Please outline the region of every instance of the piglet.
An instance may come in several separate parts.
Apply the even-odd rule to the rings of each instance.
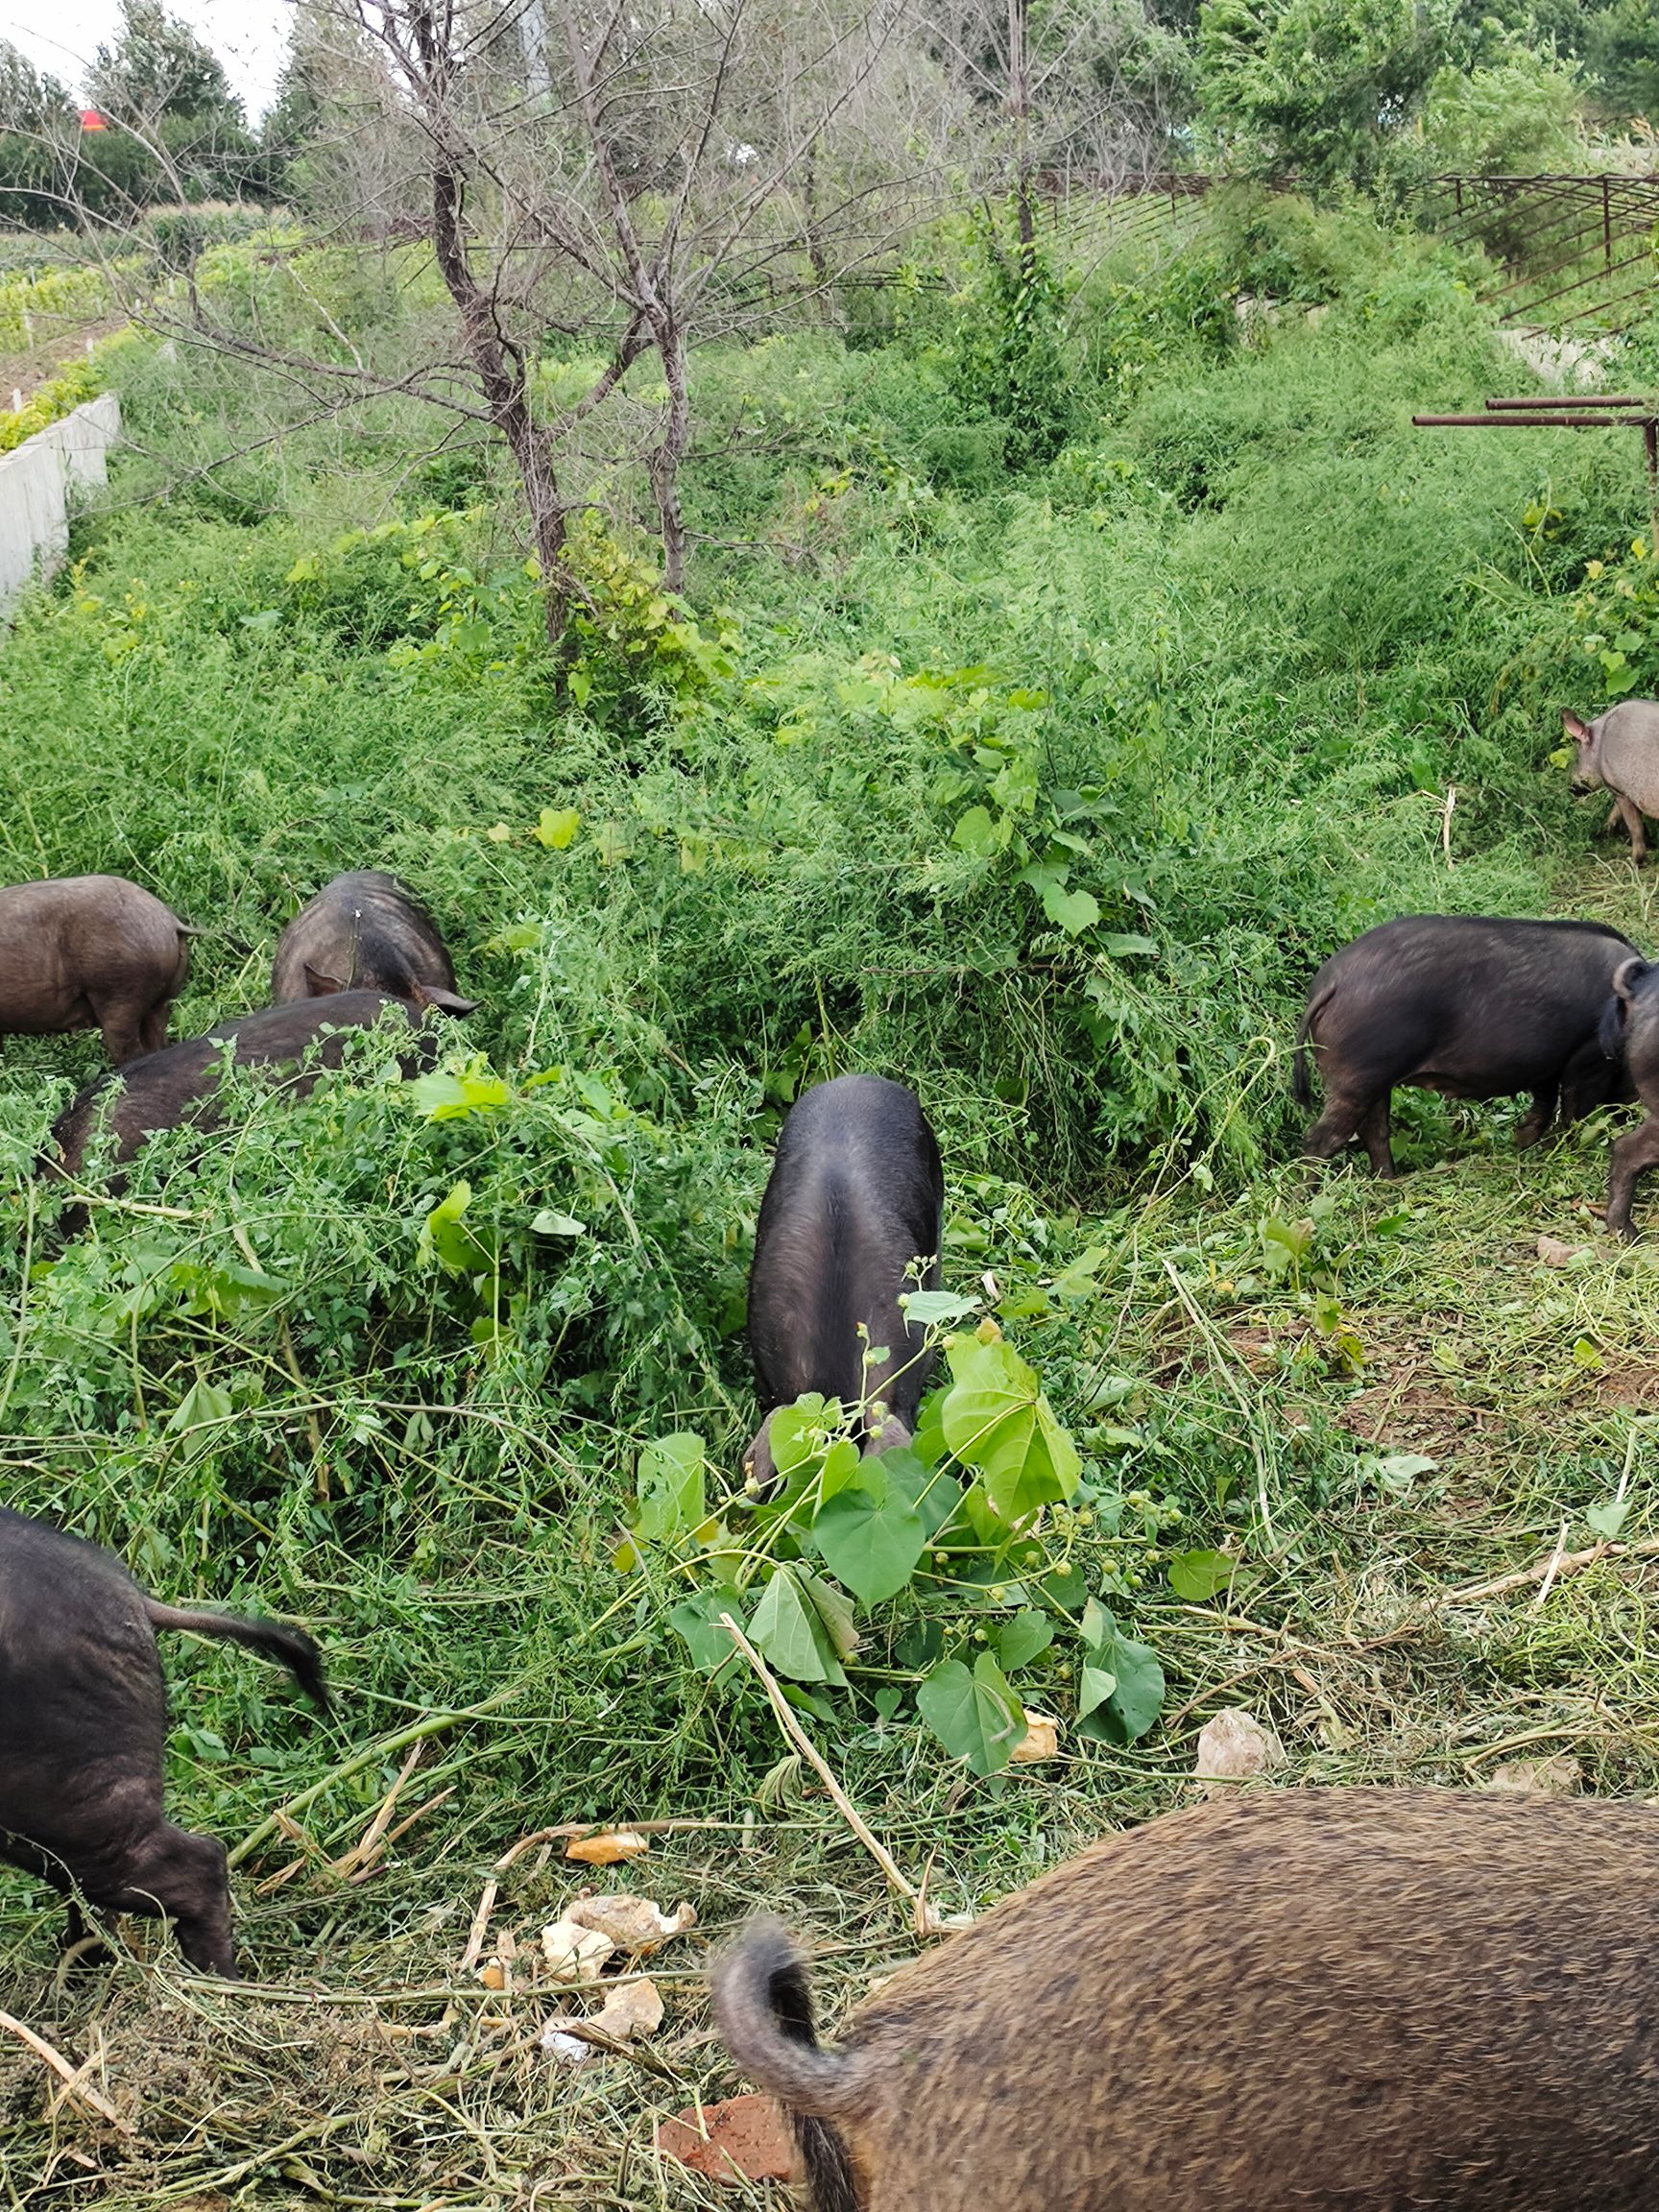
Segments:
[[[437,926],[408,887],[384,871],[365,870],[337,876],[312,898],[286,926],[277,946],[272,975],[272,999],[277,1002],[373,989],[418,1006],[464,1016],[475,1010],[477,1002],[457,996],[453,965]]]

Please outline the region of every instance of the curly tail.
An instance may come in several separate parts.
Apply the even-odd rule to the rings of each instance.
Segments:
[[[230,1639],[259,1650],[287,1666],[312,1702],[321,1712],[328,1712],[329,1701],[318,1645],[305,1631],[288,1624],[214,1612],[174,1608],[146,1598],[145,1610],[155,1627]]]
[[[777,1920],[757,1919],[716,1960],[712,1973],[713,2006],[718,2028],[732,2056],[749,2078],[777,2096],[787,2109],[804,2163],[813,2212],[861,2212],[849,2146],[830,2123],[863,2104],[848,2056],[825,2052],[816,2044],[809,1989],[802,1951],[789,1932]]]
[[[1640,957],[1632,957],[1622,964],[1612,977],[1612,995],[1602,1011],[1598,1031],[1598,1043],[1604,1057],[1611,1061],[1623,1061],[1635,986],[1652,971],[1647,963]]]

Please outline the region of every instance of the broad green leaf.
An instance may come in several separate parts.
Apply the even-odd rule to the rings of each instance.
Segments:
[[[565,1238],[581,1236],[587,1234],[587,1225],[572,1215],[556,1209],[543,1209],[535,1215],[530,1225],[533,1234]]]
[[[1166,1681],[1158,1659],[1149,1647],[1125,1635],[1105,1609],[1092,1600],[1084,1621],[1084,1640],[1092,1647],[1090,1662],[1084,1666],[1079,1705],[1079,1732],[1121,1747],[1140,1739],[1150,1728],[1162,1707]]]
[[[1590,1527],[1605,1540],[1611,1541],[1617,1538],[1629,1511],[1630,1500],[1614,1498],[1586,1509],[1585,1518]]]
[[[457,1182],[444,1200],[428,1214],[419,1241],[419,1259],[426,1265],[435,1260],[448,1271],[455,1274],[486,1272],[494,1266],[494,1252],[463,1220],[472,1196],[469,1184],[464,1180]]]
[[[1176,1556],[1168,1566],[1168,1580],[1174,1595],[1190,1602],[1204,1603],[1229,1586],[1237,1570],[1238,1561],[1214,1550],[1190,1550]]]
[[[1102,935],[1096,942],[1100,950],[1114,956],[1120,957],[1142,954],[1156,954],[1159,950],[1157,943],[1143,934],[1110,932]]]
[[[955,825],[950,841],[956,848],[975,857],[992,858],[1001,848],[990,812],[982,805],[976,805],[968,809]]]
[[[781,1672],[802,1682],[845,1685],[846,1678],[827,1630],[793,1572],[782,1566],[776,1569],[763,1594],[748,1633],[764,1657]]]
[[[882,1498],[862,1486],[843,1488],[820,1509],[811,1527],[811,1541],[832,1573],[869,1608],[899,1593],[910,1580],[927,1544],[929,1531],[919,1513],[901,1492],[884,1484]]]
[[[959,1660],[948,1660],[933,1668],[917,1690],[917,1705],[925,1722],[951,1756],[964,1760],[974,1773],[984,1776],[1004,1768],[1026,1729],[1023,1708],[988,1651],[980,1653],[972,1671]]]
[[[1067,891],[1056,884],[1042,889],[1041,898],[1046,916],[1069,935],[1075,936],[1095,925],[1101,916],[1097,901],[1087,891]]]
[[[930,1540],[962,1505],[963,1489],[954,1478],[925,1462],[912,1448],[896,1447],[863,1462],[861,1479],[873,1489],[875,1477],[879,1474],[889,1497],[897,1495],[914,1507]]]
[[[923,1327],[940,1326],[965,1319],[978,1310],[978,1301],[941,1290],[920,1290],[901,1294],[900,1303],[907,1321]]]
[[[997,1630],[995,1639],[998,1661],[1004,1671],[1010,1673],[1028,1664],[1052,1645],[1055,1625],[1046,1614],[1035,1608],[1027,1608],[1018,1613]]]
[[[715,1677],[742,1662],[730,1632],[720,1624],[722,1615],[728,1615],[742,1626],[744,1599],[733,1586],[723,1584],[697,1592],[673,1607],[668,1617],[671,1624],[686,1643],[693,1665],[702,1672]]]
[[[234,1409],[228,1392],[198,1377],[166,1423],[166,1432],[178,1433],[229,1420]]]
[[[648,1441],[639,1452],[637,1472],[637,1507],[633,1526],[636,1534],[645,1542],[659,1542],[698,1527],[706,1520],[705,1482],[706,1445],[697,1432],[680,1431]]]
[[[823,1431],[838,1429],[842,1417],[839,1404],[817,1393],[806,1393],[792,1405],[780,1407],[772,1414],[769,1438],[774,1462],[780,1476],[787,1477],[819,1456],[824,1451]]]
[[[169,1268],[169,1280],[186,1298],[191,1314],[231,1318],[245,1307],[262,1308],[280,1296],[286,1286],[281,1281],[237,1262],[206,1263],[176,1260]]]
[[[1100,1286],[1096,1279],[1097,1270],[1109,1256],[1107,1247],[1092,1246],[1053,1278],[1052,1289],[1063,1297],[1079,1298],[1098,1295]]]
[[[818,1493],[821,1501],[827,1501],[866,1478],[865,1473],[868,1463],[862,1460],[857,1445],[844,1436],[832,1444],[824,1460],[818,1479]],[[872,1487],[878,1486],[884,1495],[886,1485],[872,1469],[869,1480]]]
[[[577,808],[543,808],[532,835],[546,848],[553,851],[565,851],[570,846],[578,832],[582,816]],[[576,679],[573,675],[571,682],[571,691],[575,694]],[[585,694],[578,698],[578,705],[585,704]]]
[[[493,1113],[511,1101],[511,1088],[496,1075],[477,1073],[459,1074],[440,1070],[415,1078],[409,1087],[414,1105],[422,1118],[433,1121],[459,1118],[478,1113]]]
[[[988,1499],[1005,1523],[1019,1523],[1044,1503],[1071,1497],[1080,1478],[1080,1460],[1071,1441],[1054,1416],[1030,1366],[1000,1336],[984,1342],[975,1334],[952,1337],[946,1348],[953,1382],[942,1407],[944,1433],[956,1459],[976,1472]]]
[[[843,1592],[825,1578],[801,1566],[794,1570],[812,1603],[839,1659],[845,1661],[854,1657],[860,1647],[860,1640],[856,1632],[853,1606]]]

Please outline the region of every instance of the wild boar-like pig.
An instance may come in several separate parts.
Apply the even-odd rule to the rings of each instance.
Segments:
[[[1659,701],[1623,699],[1588,723],[1571,710],[1563,710],[1562,725],[1577,750],[1571,781],[1575,792],[1606,787],[1616,801],[1607,827],[1622,819],[1629,834],[1633,861],[1640,865],[1647,854],[1643,816],[1659,817]]]
[[[944,1189],[938,1143],[916,1096],[903,1086],[873,1074],[838,1076],[801,1094],[783,1123],[758,1218],[749,1291],[748,1328],[762,1422],[746,1456],[746,1469],[762,1487],[776,1477],[769,1442],[772,1413],[806,1391],[816,1391],[860,1410],[867,1452],[907,1443],[930,1363],[920,1325],[908,1325],[898,1302],[902,1292],[938,1285]],[[883,1355],[865,1366],[865,1352]]]
[[[388,873],[367,869],[338,876],[318,892],[287,925],[278,942],[273,968],[272,998],[277,1003],[371,988],[417,1005],[461,1015],[474,1011],[476,1002],[457,997],[451,960],[434,923],[408,888]]]
[[[225,1847],[215,1839],[179,1829],[163,1816],[163,1766],[168,1707],[156,1633],[163,1628],[233,1639],[283,1662],[320,1711],[328,1702],[317,1646],[303,1630],[276,1623],[171,1607],[151,1600],[110,1553],[36,1519],[0,1508],[0,1856],[71,1897],[68,1941],[81,1940],[80,1899],[101,1914],[170,1915],[185,1957],[202,1971],[235,1975]]]
[[[715,2019],[736,2065],[791,2110],[817,2212],[1651,2212],[1659,2126],[1659,2023],[1651,1963],[1659,1937],[1659,1814],[1647,1805],[1424,1790],[1309,1789],[1252,1792],[1168,1815],[1097,1843],[887,1980],[855,2008],[835,2052],[818,2047],[801,1953],[776,1922],[753,1927],[715,1967]]]
[[[54,1123],[52,1133],[63,1171],[78,1176],[93,1131],[107,1124],[113,1136],[112,1158],[116,1164],[130,1160],[149,1134],[188,1123],[205,1132],[220,1125],[219,1086],[227,1052],[234,1067],[299,1065],[283,1086],[299,1097],[311,1090],[321,1070],[340,1066],[348,1033],[372,1026],[394,1010],[399,1026],[416,1026],[416,1017],[406,1002],[382,992],[364,990],[270,1007],[222,1024],[203,1035],[144,1057],[82,1091]],[[429,1038],[400,1046],[400,1061],[408,1071],[430,1061],[434,1047]]]
[[[1615,1094],[1623,1080],[1619,1059],[1606,1056],[1598,1035],[1616,970],[1637,950],[1617,931],[1594,923],[1410,915],[1381,925],[1337,950],[1314,975],[1296,1035],[1291,1092],[1299,1105],[1311,1105],[1308,1052],[1317,1061],[1325,1094],[1324,1112],[1307,1132],[1302,1150],[1310,1159],[1332,1158],[1357,1136],[1382,1176],[1396,1173],[1389,1139],[1390,1091],[1399,1084],[1476,1100],[1530,1093],[1532,1105],[1516,1132],[1521,1147],[1539,1142],[1559,1111],[1563,1123],[1581,1117]]]
[[[165,1044],[170,1004],[182,989],[189,974],[188,935],[183,926],[159,898],[119,877],[94,875],[36,881],[0,889],[0,1034],[54,1034],[97,1026],[110,1061],[118,1067]]]

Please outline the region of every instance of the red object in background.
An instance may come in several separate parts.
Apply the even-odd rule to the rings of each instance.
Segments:
[[[83,132],[95,132],[107,130],[109,126],[101,113],[94,108],[80,110],[80,122]]]

